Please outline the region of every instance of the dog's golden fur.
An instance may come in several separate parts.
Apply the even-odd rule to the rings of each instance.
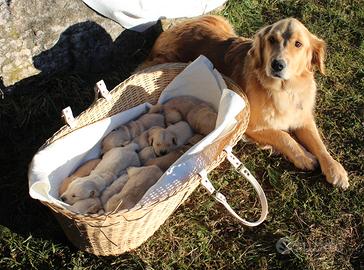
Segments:
[[[313,112],[316,93],[316,86],[314,78],[314,68],[324,74],[325,42],[309,32],[305,26],[297,20],[292,18],[285,19],[263,28],[251,39],[238,37],[231,26],[224,18],[216,16],[205,16],[200,18],[184,22],[162,33],[156,42],[149,56],[142,67],[169,62],[189,62],[202,54],[209,58],[217,69],[237,82],[246,93],[251,106],[251,115],[246,134],[259,144],[272,146],[277,150],[282,153],[300,169],[311,170],[319,163],[327,181],[344,189],[349,186],[347,173],[340,163],[333,159],[322,142],[314,120]]]

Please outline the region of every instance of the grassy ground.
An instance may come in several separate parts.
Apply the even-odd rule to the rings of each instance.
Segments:
[[[282,157],[273,155],[252,145],[241,142],[235,147],[235,151],[262,183],[269,202],[270,211],[267,221],[256,228],[243,227],[232,218],[200,188],[173,215],[148,241],[135,251],[116,257],[99,258],[75,249],[67,240],[58,224],[48,209],[29,197],[27,182],[27,166],[39,146],[61,126],[59,111],[70,104],[76,115],[92,103],[93,93],[92,87],[99,78],[104,78],[109,88],[127,77],[136,65],[143,60],[153,41],[152,37],[145,42],[129,41],[139,43],[131,46],[119,60],[119,65],[103,74],[92,75],[65,73],[46,79],[37,77],[21,82],[11,89],[0,102],[0,140],[1,144],[0,209],[0,269],[243,269],[364,269],[364,182],[363,178],[364,164],[364,95],[364,5],[362,1],[332,1],[326,0],[296,1],[246,1],[230,0],[221,14],[229,19],[241,35],[250,36],[262,26],[288,16],[297,17],[313,32],[325,40],[328,44],[327,77],[318,76],[317,121],[330,152],[340,161],[349,172],[351,187],[345,192],[331,187],[325,181],[319,169],[313,172],[300,172]],[[212,175],[213,182],[229,199],[232,205],[245,217],[254,218],[258,208],[254,192],[230,167],[227,163],[223,163]],[[275,244],[282,237],[288,237],[292,251],[284,256],[276,251]]]

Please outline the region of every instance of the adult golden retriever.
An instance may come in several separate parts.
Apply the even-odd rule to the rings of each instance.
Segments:
[[[237,82],[246,93],[251,106],[251,115],[246,134],[256,142],[263,145],[270,145],[283,154],[299,168],[305,170],[314,170],[318,160],[322,171],[329,183],[346,189],[349,185],[347,173],[340,163],[333,159],[323,143],[315,123],[313,114],[316,92],[316,86],[314,78],[314,70],[315,66],[324,75],[325,42],[309,32],[305,26],[295,18],[284,19],[263,28],[251,39],[236,36],[232,27],[224,18],[216,16],[205,16],[184,22],[162,33],[156,42],[149,56],[142,67],[169,62],[188,62],[203,54],[211,60],[217,69]]]

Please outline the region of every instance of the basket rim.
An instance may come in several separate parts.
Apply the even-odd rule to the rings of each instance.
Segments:
[[[141,205],[137,208],[124,210],[113,213],[105,214],[81,214],[73,212],[68,209],[47,201],[39,201],[43,204],[49,207],[54,211],[62,214],[69,218],[84,222],[87,220],[93,222],[101,221],[106,222],[108,218],[115,218],[124,217],[129,214],[141,212],[147,212],[156,205],[161,203],[177,195],[182,192],[195,181],[196,181],[197,175],[193,175],[192,177],[177,189],[167,195],[156,201],[146,205]],[[188,63],[174,62],[176,63],[168,63],[156,65],[140,70],[134,73],[126,79],[114,87],[110,92],[111,94],[127,86],[132,81],[139,76],[147,76],[159,72],[167,72],[173,69],[177,69],[181,71],[190,64]],[[38,151],[42,150],[54,142],[75,131],[87,125],[79,126],[71,130],[68,125],[64,125],[56,132],[40,147]],[[242,97],[246,103],[244,110],[247,114],[249,119],[250,113],[250,106],[246,94],[237,83],[227,76],[221,74],[229,89],[231,89]],[[75,119],[78,119],[89,112],[93,106],[100,105],[107,101],[103,98],[99,98],[86,109],[78,115]],[[234,129],[230,131],[218,140],[223,140],[233,132],[239,126],[237,125]],[[68,133],[55,139],[56,136],[68,129],[70,129]],[[223,160],[227,154],[223,152],[219,154],[218,158]],[[236,143],[243,135],[243,133],[234,136],[237,137],[240,135],[239,139],[236,138]],[[92,123],[95,123],[109,117],[105,117]],[[212,169],[207,171],[211,171]]]

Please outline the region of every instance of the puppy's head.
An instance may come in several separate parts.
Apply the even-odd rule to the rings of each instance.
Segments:
[[[300,76],[305,72],[312,72],[314,66],[317,66],[320,72],[324,75],[325,42],[309,32],[307,28],[300,22],[296,19],[292,18],[288,18],[279,21],[260,30],[255,36],[252,47],[249,52],[249,55],[252,56],[254,67],[263,71],[265,75],[273,79],[282,80],[288,80],[296,76]]]
[[[89,181],[91,176],[85,176],[87,177],[82,177],[77,179],[71,183],[65,192],[61,195],[61,199],[62,201],[71,205],[80,200],[83,200],[88,198],[92,198],[96,197],[100,195],[99,193],[100,193],[94,181]]]
[[[148,144],[153,147],[154,151],[157,156],[162,156],[170,152],[176,148],[177,146],[177,136],[172,132],[163,128],[157,127],[155,128],[151,128],[148,132]]]

